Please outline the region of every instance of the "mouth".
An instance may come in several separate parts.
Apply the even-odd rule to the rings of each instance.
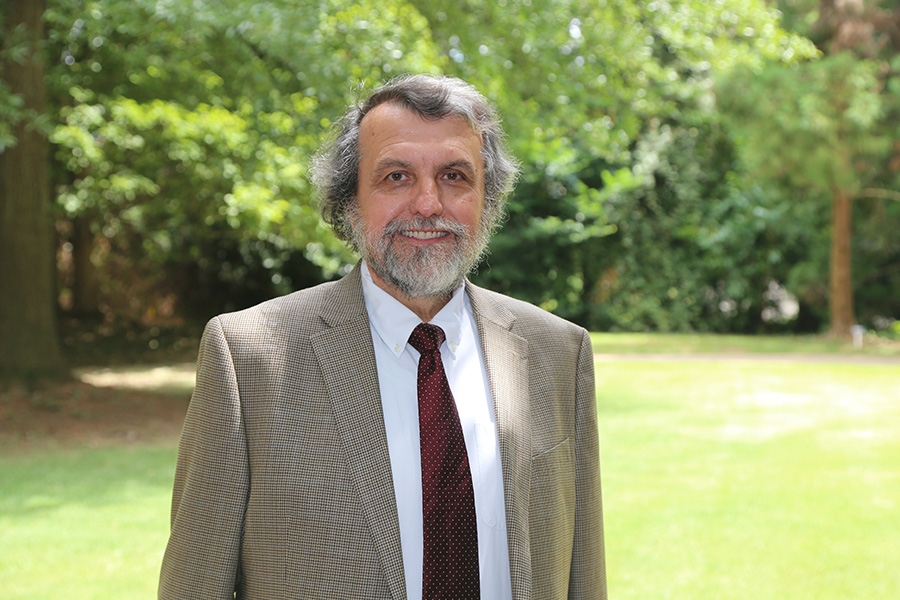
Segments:
[[[406,237],[418,240],[431,240],[445,237],[450,235],[450,233],[446,231],[424,230],[403,230],[399,233],[405,237]]]

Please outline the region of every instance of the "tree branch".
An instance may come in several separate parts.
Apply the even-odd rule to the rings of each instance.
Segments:
[[[865,198],[874,199],[882,199],[900,201],[900,192],[892,190],[872,188],[869,188],[862,190],[856,195],[856,199],[861,199]]]

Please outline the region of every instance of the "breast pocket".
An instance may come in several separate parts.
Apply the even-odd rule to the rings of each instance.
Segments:
[[[566,538],[574,528],[575,498],[575,467],[574,446],[568,438],[553,447],[532,457],[532,486],[530,504],[532,508],[532,534],[537,527],[539,536],[535,538],[544,540]]]

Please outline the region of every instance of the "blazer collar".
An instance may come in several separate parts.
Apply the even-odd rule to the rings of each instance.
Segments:
[[[364,317],[368,321],[362,289],[361,276],[361,265],[359,262],[346,276],[334,282],[329,302],[321,308],[321,317],[329,327],[336,327],[348,322]]]

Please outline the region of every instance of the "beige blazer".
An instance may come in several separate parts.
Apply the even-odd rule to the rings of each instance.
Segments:
[[[201,342],[196,385],[184,426],[175,477],[170,538],[162,564],[159,599],[406,599],[397,513],[372,340],[357,267],[345,278],[210,320]],[[466,283],[483,348],[499,429],[513,596],[517,600],[604,599],[606,592],[593,357],[587,332],[540,309]]]

